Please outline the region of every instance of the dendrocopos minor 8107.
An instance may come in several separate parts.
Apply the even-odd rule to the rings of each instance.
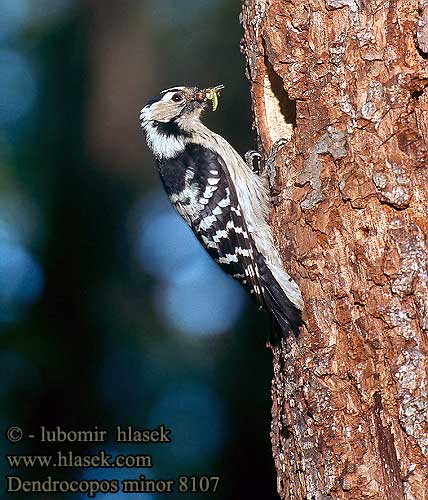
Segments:
[[[200,120],[201,113],[212,100],[213,110],[217,107],[217,96],[223,86],[200,90],[194,87],[179,86],[162,91],[158,96],[150,100],[141,111],[140,118],[147,142],[155,157],[163,184],[172,203],[210,255],[229,275],[238,280],[255,296],[259,305],[271,312],[282,333],[286,334],[291,330],[297,335],[300,324],[303,300],[297,284],[284,270],[268,222],[270,210],[270,195],[267,177],[264,172],[258,176],[224,138],[208,129]]]

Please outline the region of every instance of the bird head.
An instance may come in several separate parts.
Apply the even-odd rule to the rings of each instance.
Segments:
[[[199,120],[201,112],[207,107],[211,100],[214,111],[217,107],[218,95],[223,88],[223,84],[218,86],[200,90],[196,87],[183,87],[185,86],[174,87],[164,90],[157,96],[149,100],[141,111],[140,117],[142,125],[144,129],[151,123],[155,122],[160,123],[167,123],[174,122],[185,130],[187,125],[191,125],[195,120]]]

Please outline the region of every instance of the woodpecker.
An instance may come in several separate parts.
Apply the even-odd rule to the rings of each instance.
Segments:
[[[164,90],[157,96],[149,100],[141,111],[140,120],[148,146],[154,154],[162,182],[170,200],[212,258],[220,265],[223,270],[241,283],[256,299],[260,307],[266,309],[271,313],[277,334],[287,335],[290,330],[298,334],[303,306],[303,300],[298,286],[284,269],[268,222],[271,207],[268,177],[265,170],[258,172],[251,168],[230,144],[221,136],[208,129],[201,121],[201,114],[211,103],[214,111],[217,106],[218,95],[224,86],[219,86],[201,90],[195,87],[177,86]]]

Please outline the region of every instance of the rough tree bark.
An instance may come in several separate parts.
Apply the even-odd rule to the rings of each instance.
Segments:
[[[245,0],[242,18],[245,33],[243,44],[251,84],[254,115],[261,148],[267,152],[278,137],[291,139],[276,158],[280,173],[280,204],[273,210],[272,221],[286,267],[299,282],[305,301],[304,326],[297,341],[291,337],[272,352],[274,360],[272,441],[280,498],[294,500],[330,499],[423,500],[428,498],[428,277],[428,3],[424,0],[357,0]]]

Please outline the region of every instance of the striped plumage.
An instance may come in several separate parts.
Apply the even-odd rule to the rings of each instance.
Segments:
[[[149,101],[141,112],[140,119],[149,146],[155,155],[163,184],[172,203],[192,229],[198,239],[217,263],[230,275],[241,282],[256,298],[258,304],[271,312],[283,333],[287,333],[290,329],[297,333],[300,324],[303,302],[298,286],[284,270],[278,252],[275,247],[268,220],[270,208],[269,191],[266,178],[253,172],[227,141],[204,126],[200,120],[200,115],[207,101],[207,93],[194,88],[176,87],[162,92],[159,96]]]

